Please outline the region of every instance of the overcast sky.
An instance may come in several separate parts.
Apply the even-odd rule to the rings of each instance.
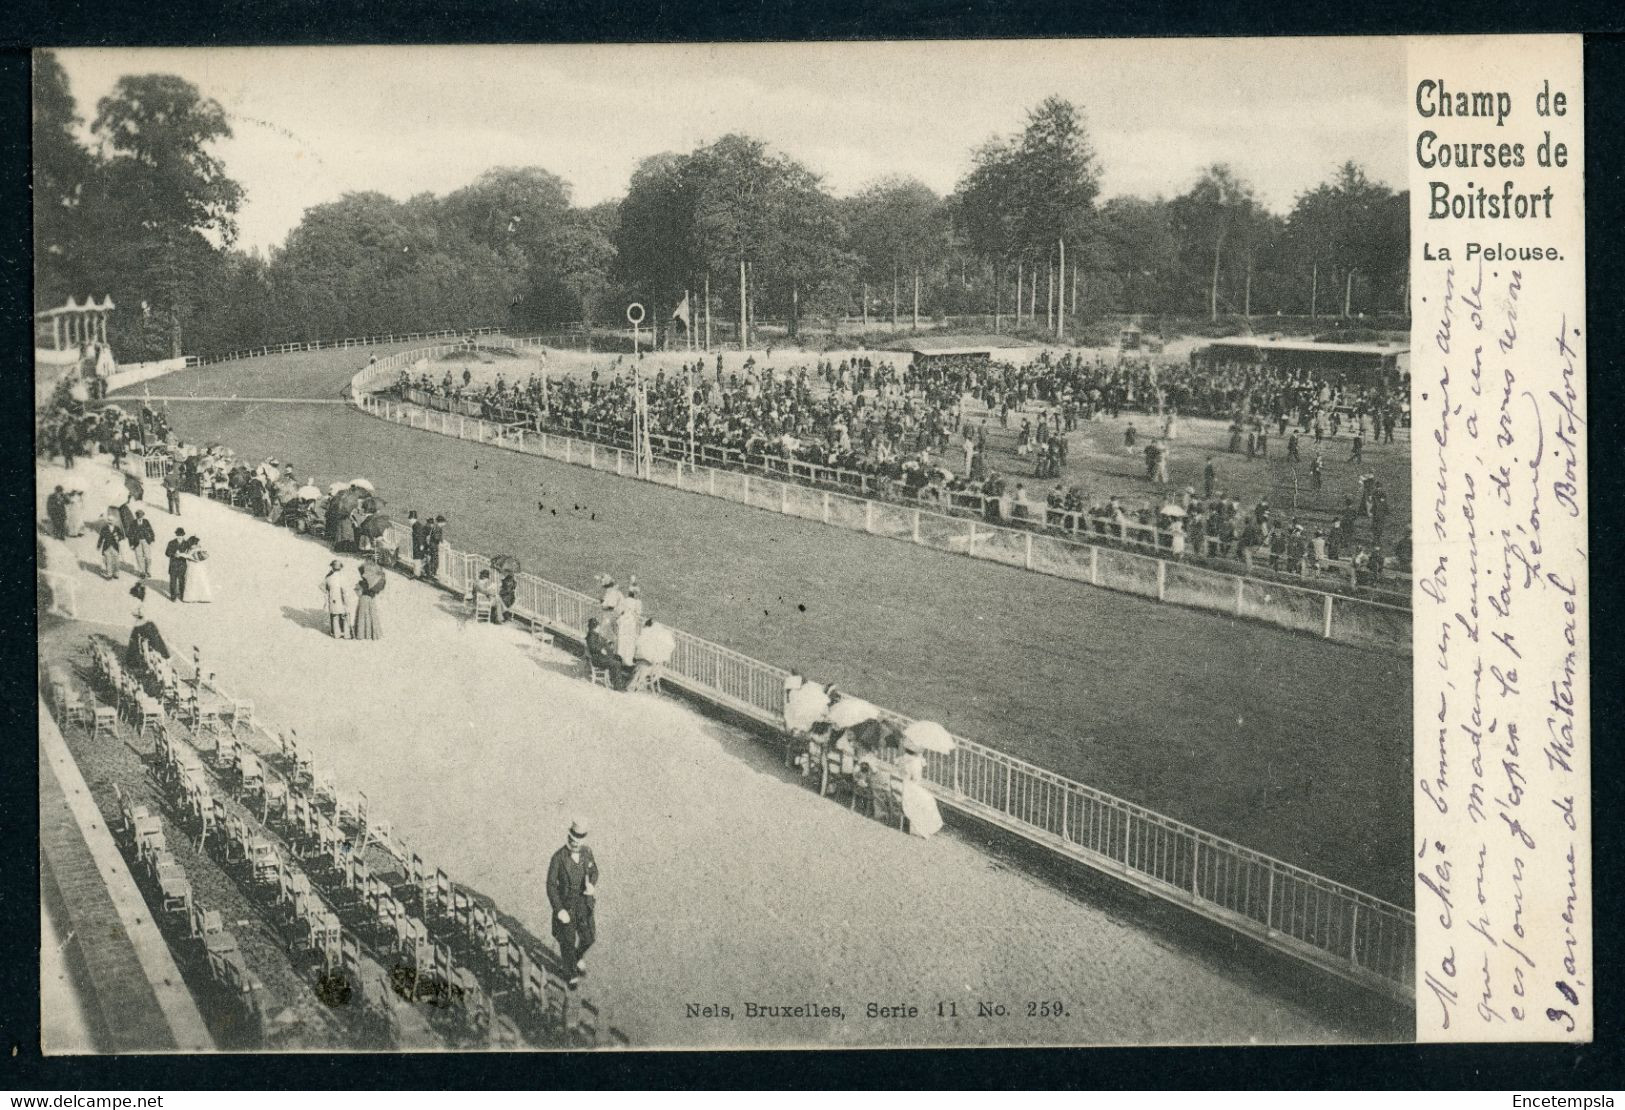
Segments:
[[[1204,165],[1225,160],[1251,181],[1263,203],[1280,212],[1350,157],[1364,164],[1372,177],[1399,189],[1405,183],[1404,46],[1396,39],[1326,39],[532,47],[73,50],[59,52],[81,115],[88,121],[120,75],[159,72],[181,75],[225,106],[235,133],[219,152],[248,195],[240,219],[240,245],[264,249],[281,243],[306,208],[361,189],[399,197],[458,189],[494,165],[540,165],[569,181],[580,204],[621,196],[636,162],[652,153],[690,150],[733,130],[751,134],[805,162],[841,195],[888,174],[913,175],[946,194],[968,168],[970,150],[987,138],[1019,130],[1027,110],[1054,92],[1082,106],[1102,170],[1103,195],[1175,195],[1189,185]]]

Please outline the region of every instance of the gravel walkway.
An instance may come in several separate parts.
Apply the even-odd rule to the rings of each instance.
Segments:
[[[1372,1035],[1326,1016],[1336,1000],[1273,991],[1257,972],[1222,966],[1007,866],[954,834],[920,842],[816,797],[750,737],[666,698],[614,693],[587,685],[573,656],[533,642],[518,628],[467,625],[450,596],[395,576],[380,600],[385,639],[342,643],[326,636],[318,587],[331,555],[321,545],[187,495],[181,525],[201,535],[211,555],[212,605],[175,605],[153,590],[147,608],[176,652],[196,646],[223,686],[255,701],[260,718],[295,729],[344,786],[358,788],[413,848],[544,937],[547,933],[546,865],[573,816],[589,822],[600,867],[600,943],[590,958],[592,994],[637,1046],[1323,1042]],[[79,573],[80,618],[128,628],[130,577],[113,583]],[[113,499],[116,479],[106,467],[82,464],[72,474],[93,509]],[[809,1008],[820,1015],[750,1017],[750,1006]],[[917,1008],[917,1016],[870,1016],[869,1004]],[[161,508],[148,507],[162,541],[176,525]],[[65,472],[42,466],[39,499]],[[85,563],[94,556],[89,535],[72,543]]]

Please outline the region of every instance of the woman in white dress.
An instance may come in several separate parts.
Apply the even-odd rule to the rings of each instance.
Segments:
[[[905,752],[898,765],[903,777],[902,803],[904,815],[908,822],[908,831],[913,835],[925,838],[932,836],[940,830],[943,823],[935,797],[923,786],[924,760],[920,753],[905,741]]]
[[[636,646],[643,623],[642,605],[637,585],[629,585],[616,612],[615,637],[616,651],[629,674],[635,665]]]
[[[188,603],[212,603],[212,584],[208,571],[208,553],[202,548],[200,539],[194,536],[191,540],[186,556],[189,562],[185,582],[184,601]]]

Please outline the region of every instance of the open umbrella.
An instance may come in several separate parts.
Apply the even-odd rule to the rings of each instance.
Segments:
[[[828,718],[832,724],[839,728],[849,728],[878,716],[879,712],[877,707],[859,698],[845,697],[828,709]]]
[[[792,691],[786,699],[784,713],[787,727],[794,731],[807,731],[823,716],[829,705],[827,692],[821,686],[809,682]]]
[[[295,496],[301,500],[318,500],[323,496],[321,490],[317,487],[313,485],[306,485],[301,487],[296,491]]]
[[[671,630],[663,625],[656,623],[646,627],[639,633],[636,645],[636,656],[652,663],[663,665],[670,660],[675,651],[675,638]]]
[[[954,740],[944,727],[934,721],[915,721],[904,730],[903,736],[906,743],[920,750],[944,753],[953,751],[955,746]]]
[[[504,554],[491,556],[489,561],[492,569],[501,573],[510,573],[517,574],[521,572],[521,563],[515,556]]]
[[[900,746],[902,738],[900,729],[889,722],[875,718],[862,722],[853,728],[850,735],[859,747],[874,750]]]
[[[353,479],[349,484],[353,487],[357,487],[364,489],[370,493],[375,491],[375,487],[371,482],[362,478]]]
[[[1171,504],[1162,507],[1159,511],[1160,515],[1171,518],[1181,518],[1187,515],[1186,510],[1177,505]]]
[[[361,523],[359,529],[360,533],[374,540],[381,538],[394,522],[387,514],[375,513]]]
[[[329,495],[336,495],[347,488],[345,482],[335,482],[330,484],[327,491]]]

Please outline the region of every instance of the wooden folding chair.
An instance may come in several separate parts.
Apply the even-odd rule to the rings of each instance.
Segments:
[[[181,915],[185,919],[189,919],[192,901],[192,890],[190,882],[180,865],[167,855],[159,861],[155,869],[156,882],[160,892],[162,912],[169,914]]]
[[[599,1039],[599,1012],[597,1006],[589,1000],[582,998],[577,1000],[573,1024],[570,1030],[572,1040],[578,1045],[589,1048],[596,1047]]]
[[[253,729],[254,723],[255,703],[251,700],[233,697],[229,699],[226,711],[230,718],[230,730],[234,735],[242,728]]]
[[[264,775],[260,796],[262,805],[261,823],[268,824],[273,813],[280,819],[288,817],[289,795],[288,783],[267,771]]]

